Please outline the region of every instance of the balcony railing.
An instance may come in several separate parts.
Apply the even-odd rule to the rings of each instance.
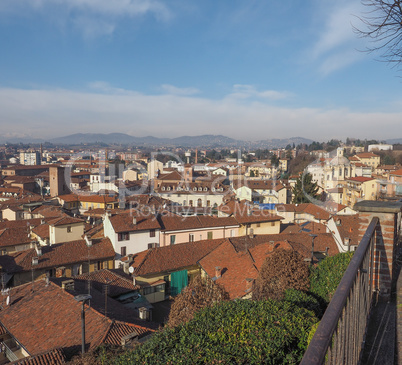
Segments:
[[[374,249],[376,237],[376,228],[379,223],[378,218],[373,218],[356,251],[315,333],[302,359],[301,365],[336,364],[346,364],[350,365],[359,363],[363,349],[367,325],[373,297],[374,261]]]

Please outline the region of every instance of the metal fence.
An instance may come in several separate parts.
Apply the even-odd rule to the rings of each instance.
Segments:
[[[306,351],[300,364],[304,365],[333,364],[358,364],[362,352],[373,295],[374,265],[374,251],[376,236],[376,228],[379,223],[379,218],[373,218],[356,251],[326,311]]]

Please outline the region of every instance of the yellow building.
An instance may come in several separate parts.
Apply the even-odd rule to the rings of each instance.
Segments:
[[[366,177],[359,176],[359,177],[348,178],[344,187],[343,204],[353,208],[354,204],[362,200],[376,200],[377,196],[377,183],[375,179]]]
[[[380,156],[375,154],[371,152],[366,152],[368,153],[360,153],[355,155],[354,157],[358,158],[360,161],[362,163],[372,168],[372,171],[380,165]]]

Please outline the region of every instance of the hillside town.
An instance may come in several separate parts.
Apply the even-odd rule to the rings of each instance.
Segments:
[[[296,252],[308,266],[316,265],[326,258],[342,253],[355,251],[360,241],[359,212],[354,205],[363,201],[396,202],[402,198],[402,149],[400,145],[374,144],[363,146],[339,143],[335,148],[314,149],[303,146],[251,151],[193,148],[152,151],[141,148],[88,146],[77,148],[54,146],[21,147],[7,144],[0,147],[1,165],[0,198],[0,265],[1,275],[0,332],[2,347],[0,363],[43,364],[59,364],[69,361],[81,352],[90,352],[102,345],[126,347],[145,342],[166,324],[172,303],[199,274],[224,290],[231,301],[252,299],[255,284],[265,260],[280,249]],[[85,342],[81,343],[81,304],[85,315]]]

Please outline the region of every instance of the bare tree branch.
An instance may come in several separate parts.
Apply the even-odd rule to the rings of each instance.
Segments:
[[[362,27],[357,27],[353,26],[354,31],[361,37],[368,38],[374,45],[366,49],[367,52],[382,52],[381,59],[398,67],[402,62],[402,7],[401,0],[362,0],[362,4],[369,10],[361,17],[357,17],[362,23]]]

